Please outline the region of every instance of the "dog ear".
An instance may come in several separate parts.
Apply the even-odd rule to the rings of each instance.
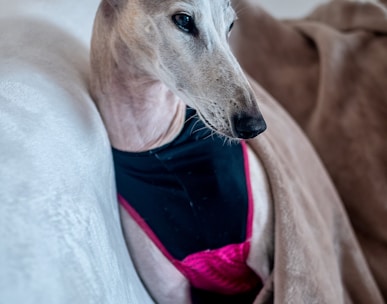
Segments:
[[[126,2],[126,0],[104,0],[104,1],[109,3],[112,7],[117,8],[118,8],[122,5],[123,5],[124,2]]]
[[[100,5],[100,9],[104,17],[109,20],[111,19],[119,12],[123,5],[126,0],[102,0],[101,4]]]
[[[120,10],[126,0],[102,0],[101,4],[101,8],[105,16],[106,17],[110,17],[112,16]]]

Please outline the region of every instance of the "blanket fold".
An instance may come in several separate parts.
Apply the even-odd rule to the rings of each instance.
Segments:
[[[273,281],[269,280],[255,303],[265,303],[273,297],[275,303],[384,303],[356,239],[340,199],[323,166],[307,140],[305,142],[303,133],[281,108],[269,96],[265,97],[261,88],[252,81],[257,94],[263,102],[261,108],[270,127],[265,135],[249,143],[264,164],[271,186],[275,211],[275,257],[273,273]],[[266,290],[273,290],[272,295]],[[300,191],[300,184],[304,189]]]

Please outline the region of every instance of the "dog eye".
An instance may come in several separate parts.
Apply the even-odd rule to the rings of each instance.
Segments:
[[[229,27],[229,32],[231,32],[231,31],[234,26],[234,22],[233,21]]]
[[[176,26],[181,30],[189,34],[194,35],[196,36],[198,33],[195,23],[192,17],[186,14],[176,14],[172,16],[172,19]]]

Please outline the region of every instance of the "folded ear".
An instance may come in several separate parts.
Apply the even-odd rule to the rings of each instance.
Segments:
[[[120,10],[126,0],[102,0],[101,4],[101,8],[103,13],[105,17],[109,17],[112,16]]]
[[[112,7],[117,8],[123,4],[126,0],[103,0],[103,2],[105,2],[109,3]]]

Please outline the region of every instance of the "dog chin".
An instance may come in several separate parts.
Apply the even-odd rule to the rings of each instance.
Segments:
[[[225,141],[240,141],[240,138],[233,136],[231,129],[229,130],[225,129],[221,129],[216,127],[207,119],[202,114],[198,112],[200,114],[198,114],[200,118],[208,128],[212,130],[213,132],[214,133],[221,137],[225,137]]]

